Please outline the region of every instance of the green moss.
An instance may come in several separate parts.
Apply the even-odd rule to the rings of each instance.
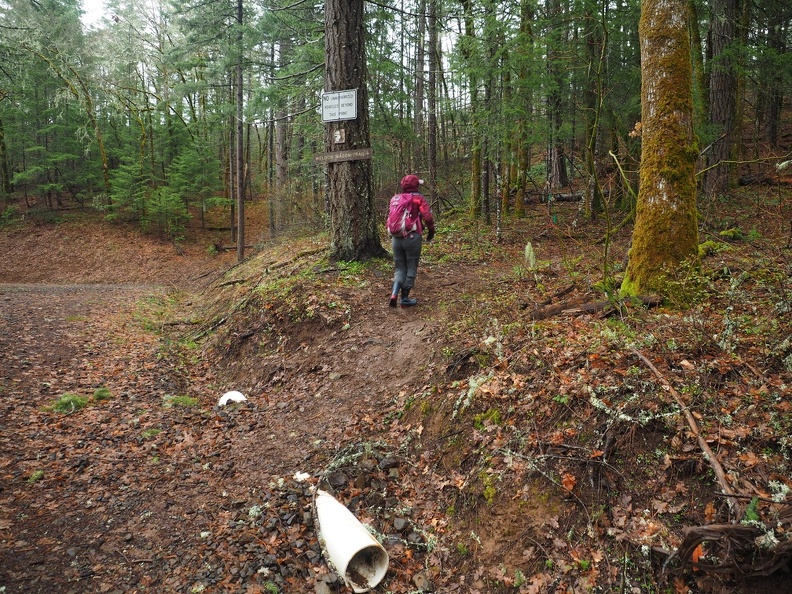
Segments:
[[[100,387],[94,390],[93,399],[97,401],[105,400],[111,398],[111,393],[109,389],[105,387]]]
[[[67,413],[72,413],[87,406],[89,400],[87,397],[78,395],[77,394],[67,393],[62,396],[52,404],[51,409],[58,412]]]
[[[720,242],[709,240],[702,243],[698,245],[698,253],[700,258],[708,256],[712,256],[717,254],[728,249],[728,246]]]
[[[743,523],[748,522],[756,522],[760,521],[760,517],[758,511],[758,503],[759,501],[757,497],[751,499],[749,505],[745,509],[743,520]]]
[[[744,239],[744,232],[739,228],[736,227],[724,230],[719,233],[720,236],[726,239],[734,241],[739,241]]]
[[[186,396],[176,396],[166,395],[163,399],[163,405],[166,407],[171,407],[175,406],[184,408],[188,408],[198,406],[199,402],[197,398]]]
[[[487,421],[498,426],[502,424],[502,420],[500,411],[496,409],[490,409],[487,411],[474,416],[474,426],[479,430],[483,430]]]
[[[496,488],[490,484],[485,487],[483,494],[487,503],[492,504],[497,493]]]
[[[621,298],[630,297],[634,297],[639,295],[638,288],[639,290],[638,284],[632,281],[628,274],[623,279],[620,289],[619,294]]]
[[[479,480],[481,480],[483,484],[482,494],[488,504],[492,504],[494,501],[497,494],[497,490],[494,484],[493,476],[482,470],[479,474]]]

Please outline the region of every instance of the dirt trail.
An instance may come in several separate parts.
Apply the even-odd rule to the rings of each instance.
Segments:
[[[386,306],[385,290],[375,284],[354,297],[359,301],[346,330],[297,338],[303,347],[279,362],[278,390],[225,385],[217,376],[211,362],[197,362],[189,370],[164,353],[157,335],[145,329],[172,294],[155,285],[83,284],[0,284],[0,379],[0,585],[7,592],[253,591],[271,581],[288,592],[303,592],[323,570],[307,512],[295,519],[282,508],[305,507],[307,493],[288,480],[296,472],[321,473],[341,449],[357,442],[387,440],[382,419],[395,406],[402,406],[405,383],[420,384],[436,372],[438,335],[430,306],[392,310]],[[140,261],[121,255],[108,266],[106,276],[81,269],[79,260],[64,259],[55,281],[90,279],[112,283],[125,275],[136,282],[145,278]],[[66,393],[89,397],[100,387],[108,388],[112,396],[69,415],[52,411],[48,406]],[[184,258],[165,247],[147,259],[160,262],[160,280],[177,287],[184,272]],[[446,278],[425,267],[420,273],[424,300],[431,303],[431,291],[452,290]],[[220,393],[231,388],[243,389],[251,398],[247,405],[219,410],[215,405]],[[372,467],[366,480],[403,480],[395,472]],[[20,268],[0,273],[0,279],[25,280]],[[178,406],[173,396],[195,397],[198,406]],[[191,271],[194,278],[210,266],[201,260]],[[252,511],[269,505],[272,509],[254,521]],[[187,295],[181,294],[186,314],[191,306]],[[240,532],[228,537],[230,526]]]

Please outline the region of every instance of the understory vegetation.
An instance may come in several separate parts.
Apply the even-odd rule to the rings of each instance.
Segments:
[[[395,492],[413,503],[412,521],[426,532],[419,548],[401,561],[424,572],[435,591],[504,592],[608,591],[631,592],[747,592],[787,577],[767,570],[781,568],[790,558],[789,524],[792,453],[792,275],[779,194],[749,190],[718,205],[720,217],[702,221],[702,265],[668,272],[671,298],[662,303],[621,301],[607,288],[617,285],[625,263],[628,233],[615,233],[603,263],[604,222],[581,224],[576,205],[558,204],[535,208],[524,221],[513,223],[500,238],[456,215],[441,219],[435,243],[425,246],[416,289],[423,298],[417,313],[387,311],[385,300],[391,263],[375,259],[364,264],[328,263],[321,238],[265,251],[231,270],[207,294],[206,318],[184,338],[196,342],[238,380],[287,397],[302,369],[324,364],[310,355],[357,326],[393,341],[378,366],[385,366],[402,344],[391,333],[418,334],[432,328],[417,346],[423,365],[380,413],[383,423],[346,446],[383,442],[409,459],[410,472],[425,482],[419,493]],[[348,460],[349,483],[337,486],[338,497],[352,501],[375,525],[394,511],[374,504],[376,492],[353,479],[363,468]],[[382,591],[407,591],[396,577]],[[272,362],[289,359],[292,371]]]

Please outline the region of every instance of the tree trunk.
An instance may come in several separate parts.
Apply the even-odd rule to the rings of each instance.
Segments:
[[[418,5],[418,21],[415,66],[415,85],[413,101],[413,126],[415,138],[413,149],[413,162],[410,171],[419,171],[425,166],[425,153],[423,139],[425,135],[424,117],[425,77],[425,63],[426,45],[425,41],[426,23],[424,16],[426,9],[426,0],[421,0]],[[430,65],[430,76],[432,74]]]
[[[477,218],[481,215],[482,173],[482,162],[481,137],[477,129],[478,99],[478,79],[471,68],[469,76],[470,100],[470,117],[473,124],[472,129],[473,136],[471,140],[472,145],[471,152],[471,186],[469,202],[470,217]],[[465,62],[470,65],[473,60],[472,51],[476,39],[474,18],[471,0],[460,0],[463,6],[465,31],[461,52]]]
[[[237,0],[236,23],[238,28],[236,42],[237,55],[236,68],[236,146],[235,151],[236,161],[235,165],[236,187],[237,219],[237,261],[241,262],[244,258],[245,239],[244,218],[244,164],[243,107],[244,103],[243,82],[243,0]]]
[[[636,220],[625,278],[621,288],[622,294],[634,296],[654,292],[667,295],[669,287],[667,281],[684,261],[698,264],[698,247],[695,176],[695,164],[698,153],[693,131],[692,75],[687,0],[643,0],[639,29],[641,53],[643,146]]]
[[[707,170],[704,187],[706,195],[711,198],[726,194],[728,192],[734,134],[737,94],[736,59],[731,55],[736,43],[738,5],[740,0],[715,0],[713,4],[713,14],[710,34],[712,51],[710,86],[710,114],[709,121],[717,136],[709,148],[707,155]]]
[[[603,199],[602,192],[597,175],[597,166],[596,149],[602,103],[601,98],[602,79],[605,62],[604,58],[605,44],[604,34],[599,25],[606,23],[604,15],[601,24],[597,19],[596,9],[589,4],[586,8],[587,12],[585,16],[585,32],[588,63],[588,78],[585,83],[584,94],[584,99],[586,111],[585,118],[585,131],[586,137],[585,160],[586,182],[587,188],[584,208],[586,216],[593,219],[603,210]]]
[[[2,119],[0,121],[0,196],[2,199],[0,202],[4,207],[12,189],[9,166],[8,161],[8,156],[5,138],[4,128]]]
[[[523,218],[525,214],[526,186],[528,175],[531,164],[531,145],[527,137],[528,123],[533,113],[533,88],[527,81],[530,74],[528,65],[534,50],[534,38],[531,24],[535,18],[534,5],[528,0],[521,0],[520,36],[517,53],[518,61],[518,92],[522,109],[515,128],[516,159],[517,169],[512,181],[516,188],[514,211],[514,218]]]
[[[503,133],[502,147],[500,159],[500,170],[499,205],[497,211],[497,229],[500,234],[502,218],[510,214],[510,199],[512,187],[512,167],[515,161],[516,144],[515,131],[512,129]],[[513,101],[513,86],[510,69],[506,68],[502,76],[502,105],[509,106]],[[503,60],[505,64],[509,62],[508,50],[503,50]]]
[[[288,97],[281,97],[275,115],[275,183],[274,190],[271,194],[271,198],[275,203],[275,229],[283,229],[290,223],[288,214],[289,206],[289,161],[291,152],[289,127],[290,123],[288,113]],[[292,46],[288,35],[283,35],[280,40],[278,62],[283,67],[287,67]]]
[[[784,18],[781,0],[770,0],[764,7],[763,13],[764,17],[760,22],[760,29],[765,31],[765,46],[760,55],[760,65],[757,116],[757,123],[759,130],[771,147],[778,148],[779,134],[784,92],[784,68],[782,62],[787,50],[787,33],[789,25],[788,18]]]
[[[483,157],[482,206],[486,224],[492,225],[492,214],[491,197],[493,193],[491,186],[498,167],[496,161],[498,148],[500,143],[496,134],[497,125],[496,118],[496,88],[498,68],[498,52],[501,46],[496,25],[496,2],[492,0],[485,0],[484,5],[484,15],[485,19],[484,34],[487,56],[487,71],[484,82],[484,109],[486,116],[485,129],[483,133],[482,152]]]
[[[344,133],[343,149],[358,149],[370,147],[365,49],[364,0],[325,0],[325,52],[326,58],[325,91],[357,90],[357,119],[348,121],[331,122],[326,125],[325,145],[328,153],[339,148],[334,142],[335,132]],[[378,233],[378,224],[374,203],[371,159],[328,163],[328,183],[331,235],[330,254],[331,260],[353,261],[385,255]]]
[[[561,28],[562,8],[559,0],[548,0],[548,32],[547,65],[549,77],[554,85],[548,94],[547,101],[549,125],[549,133],[547,163],[547,179],[549,190],[568,186],[569,184],[563,140],[560,136],[560,131],[563,123],[562,90],[565,86],[563,73],[559,64],[560,49],[556,46],[563,36]]]
[[[690,16],[690,27],[693,76],[694,84],[694,121],[699,125],[704,123],[706,115],[710,112],[708,107],[709,93],[707,79],[705,75],[703,43],[699,25],[697,0],[688,0],[688,4]]]
[[[739,171],[736,163],[742,159],[743,151],[744,117],[744,108],[746,96],[746,74],[747,66],[745,52],[741,50],[735,60],[735,108],[730,159],[734,164],[729,168],[728,187],[732,188],[737,187],[739,180]],[[740,48],[746,48],[748,44],[749,25],[751,16],[750,12],[751,2],[744,0],[739,8],[736,28],[736,42]]]
[[[437,22],[438,0],[430,0],[429,17],[429,56],[428,63],[429,71],[427,100],[428,98],[428,153],[430,202],[435,211],[435,215],[439,213],[440,206],[437,197],[437,155],[438,135],[437,112],[437,93],[438,89],[437,78],[439,52]]]

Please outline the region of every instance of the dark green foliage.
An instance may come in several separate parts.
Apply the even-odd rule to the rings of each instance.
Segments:
[[[111,192],[110,197],[111,203],[108,209],[108,219],[113,220],[140,220],[145,211],[146,201],[146,189],[145,180],[138,165],[122,164],[111,173]]]
[[[202,151],[194,147],[189,147],[175,158],[168,172],[168,182],[172,191],[186,204],[192,201],[199,202],[203,210],[214,205],[224,203],[223,197],[217,195],[222,189],[221,165],[215,155],[206,150]]]
[[[76,0],[8,0],[0,6],[0,198],[5,206],[15,201],[25,208],[61,209],[76,205],[105,207],[112,218],[133,220],[161,233],[147,202],[152,191],[166,185],[192,213],[231,197],[228,171],[236,128],[233,67],[241,59],[244,72],[244,146],[247,196],[269,201],[272,231],[300,224],[318,225],[328,218],[329,197],[323,195],[328,167],[314,163],[315,154],[346,146],[328,142],[318,109],[325,86],[324,3],[245,0],[243,26],[236,25],[234,2],[172,1],[158,5],[159,15],[141,0],[115,3],[91,31],[82,26]],[[540,200],[546,183],[566,167],[572,191],[580,191],[592,171],[614,183],[609,195],[613,206],[631,209],[629,184],[635,192],[642,139],[628,136],[640,119],[639,0],[605,3],[595,1],[473,0],[454,2],[407,0],[399,5],[365,3],[368,109],[375,194],[389,193],[407,169],[428,177],[430,120],[437,123],[436,178],[431,189],[439,205],[457,207],[476,195],[476,216],[483,215],[482,202],[499,196],[505,214],[521,215],[527,202]],[[737,48],[745,71],[745,135],[777,145],[792,63],[784,34],[792,21],[792,9],[778,0],[751,4],[746,46]],[[705,148],[721,134],[706,123],[706,78],[713,68],[701,46],[694,48],[696,108],[694,126]],[[709,7],[697,2],[698,16],[690,38],[705,39],[711,27]],[[430,48],[430,12],[437,14],[438,47]],[[436,78],[436,110],[430,114],[428,83]],[[158,195],[156,212],[176,202]],[[547,157],[550,146],[561,164]],[[431,73],[429,56],[439,65]]]
[[[178,240],[183,236],[185,224],[190,219],[185,203],[170,186],[163,186],[153,191],[147,203],[145,215],[142,220],[143,227],[148,230],[167,237]]]

